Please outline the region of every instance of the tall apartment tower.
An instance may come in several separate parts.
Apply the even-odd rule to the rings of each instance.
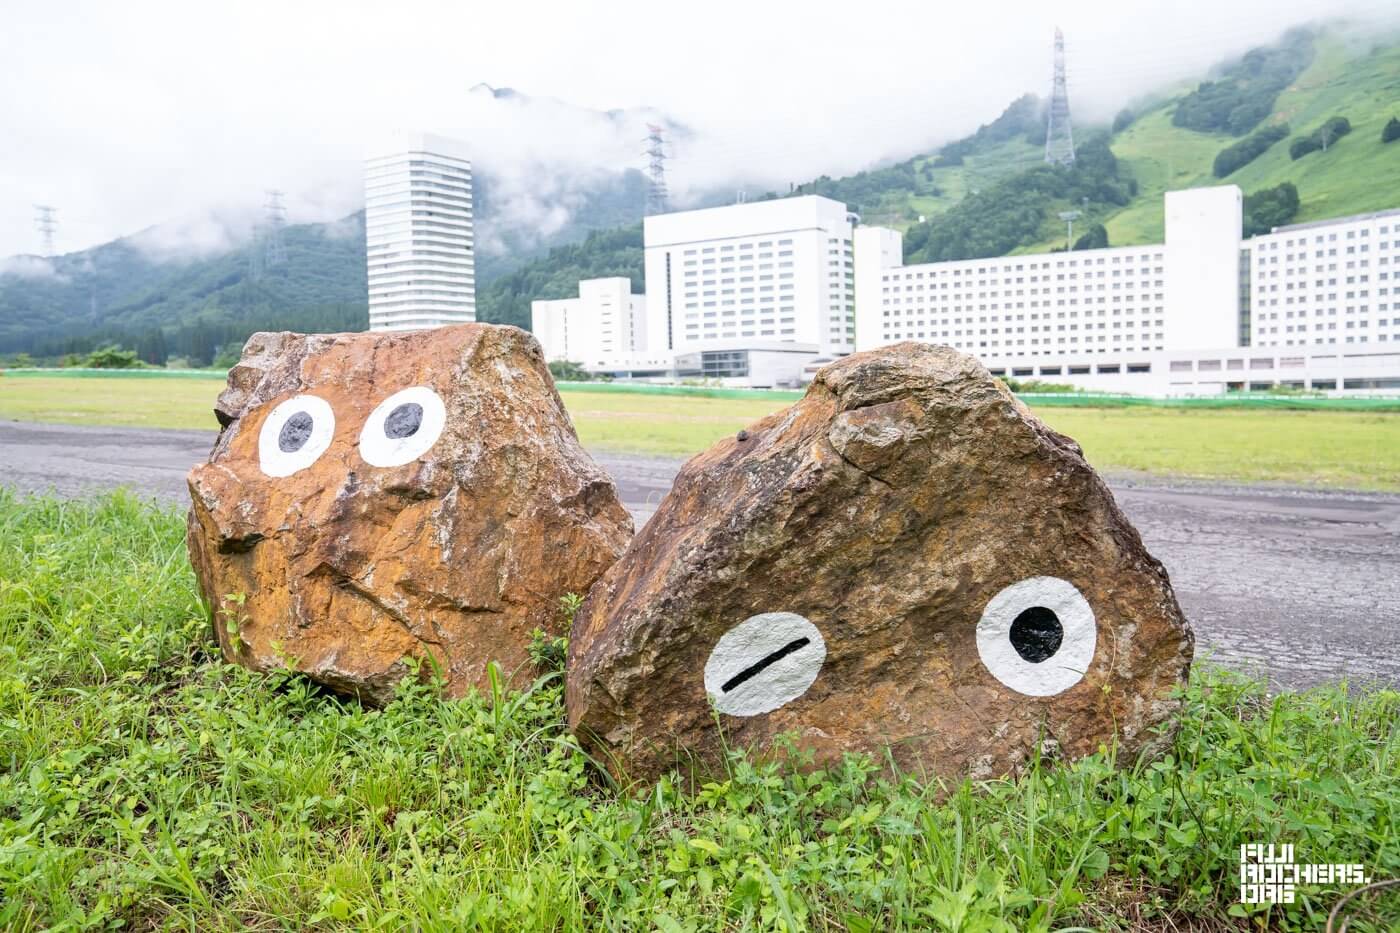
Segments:
[[[413,330],[475,321],[472,167],[462,143],[442,137],[420,134],[404,139],[392,153],[367,160],[365,182],[369,318],[371,331]]]

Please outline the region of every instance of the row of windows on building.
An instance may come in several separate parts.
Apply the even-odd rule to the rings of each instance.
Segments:
[[[464,213],[470,216],[472,208],[472,200],[470,196],[448,194],[435,191],[425,192],[420,189],[405,189],[398,191],[388,191],[366,196],[366,208],[372,208],[377,213],[400,212],[414,208],[433,208]]]
[[[1135,347],[1130,339],[1125,345],[1093,347],[1093,343],[1110,344],[1105,335],[1099,335],[1096,341],[1093,336],[1085,336],[1082,347],[1078,337],[1072,337],[1051,347],[1032,340],[1028,346],[1026,340],[1006,340],[960,341],[956,339],[944,340],[946,344],[956,349],[981,355],[996,356],[999,352],[1005,354],[1014,352],[1018,356],[1061,355],[1068,353],[1135,352],[1149,352],[1163,349],[1164,343],[1151,343],[1147,335],[1143,335],[1141,340]],[[913,334],[905,334],[901,339],[937,339]],[[1112,344],[1124,343],[1115,334]],[[1160,334],[1155,337],[1158,342],[1164,338]]]
[[[1080,285],[1056,286],[1053,290],[1049,287],[998,291],[953,291],[947,294],[910,292],[900,293],[897,287],[892,291],[888,288],[883,289],[886,301],[897,303],[904,299],[909,303],[936,303],[996,300],[1058,294],[1076,295],[1081,293]],[[1164,284],[1160,279],[1152,282],[1145,281],[1138,283],[1112,283],[1111,290],[1108,283],[1084,285],[1083,293],[1123,291],[1126,284],[1129,289],[1163,288]]]
[[[390,243],[371,245],[367,251],[369,262],[395,260],[411,263],[415,263],[427,257],[431,257],[436,260],[450,260],[454,264],[470,264],[471,260],[463,257],[459,246],[451,250],[443,249],[425,249],[408,251],[400,249],[401,243],[397,241]]]
[[[683,250],[683,256],[692,256],[713,254],[717,252],[721,253],[740,252],[757,248],[762,249],[767,248],[771,249],[774,245],[774,240],[747,242],[735,244],[725,244],[701,248],[692,248]],[[776,240],[778,246],[790,246],[794,243],[791,238]]]
[[[417,272],[430,273],[436,272],[440,275],[451,278],[472,278],[472,265],[468,262],[426,261],[419,260],[404,260],[393,262],[372,264],[368,266],[368,275],[392,275],[413,274]]]
[[[1295,239],[1286,235],[1275,234],[1276,239],[1257,238],[1251,242],[1255,251],[1277,251],[1281,245],[1285,248],[1306,247],[1309,237],[1302,234]],[[1337,241],[1339,234],[1344,234],[1343,240],[1368,239],[1370,235],[1370,227],[1360,226],[1340,231],[1315,234],[1312,238],[1314,244]],[[1391,233],[1391,225],[1379,225],[1378,234],[1383,236]],[[1395,231],[1400,234],[1400,226],[1395,226]]]
[[[1123,254],[1106,257],[1102,256],[1079,259],[1059,259],[1040,262],[1010,262],[995,259],[985,260],[985,264],[936,263],[891,269],[885,272],[884,277],[888,280],[904,277],[916,279],[949,277],[953,278],[1010,276],[1015,273],[1067,269],[1088,268],[1101,266],[1130,265],[1136,261],[1142,263],[1163,261],[1164,254],[1160,252],[1144,253]],[[1162,270],[1158,267],[1155,271],[1159,274]]]
[[[372,310],[377,311],[385,311],[400,307],[430,307],[452,309],[472,308],[474,304],[471,300],[459,297],[454,299],[434,298],[416,298],[409,300],[399,300],[395,298],[388,298],[377,300],[373,303]]]
[[[904,276],[885,274],[881,281],[889,284],[881,290],[885,292],[898,292],[903,282],[905,292],[930,291],[951,291],[958,294],[965,294],[983,292],[987,289],[1026,285],[1048,284],[1053,281],[1060,282],[1079,282],[1079,273],[1059,273],[1053,279],[1049,276],[1022,276],[1001,281],[996,279],[972,281],[919,282],[923,275],[908,275]],[[1084,273],[1084,279],[1130,279],[1137,281],[1146,276],[1163,274],[1163,268],[1158,267],[1153,269],[1144,268],[1140,270],[1112,270],[1111,276],[1102,270]],[[1024,294],[1023,290],[1016,294]]]

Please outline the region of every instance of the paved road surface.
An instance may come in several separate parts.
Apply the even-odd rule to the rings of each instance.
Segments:
[[[1354,681],[1378,679],[1400,687],[1400,496],[1164,482],[1136,477],[1110,477],[1115,494],[1152,552],[1168,567],[1180,601],[1198,635],[1198,653],[1209,653],[1220,662],[1265,673],[1280,687],[1300,687],[1347,677]],[[52,490],[70,496],[122,485],[168,501],[186,502],[184,473],[208,453],[213,438],[208,432],[76,427],[0,421],[0,483],[28,491]],[[641,525],[667,491],[680,461],[599,453],[597,460],[616,477],[623,500]]]

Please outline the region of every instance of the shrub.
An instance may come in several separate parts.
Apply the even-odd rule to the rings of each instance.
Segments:
[[[1248,237],[1268,232],[1274,227],[1286,224],[1295,217],[1300,205],[1300,199],[1296,188],[1291,182],[1284,182],[1272,188],[1262,189],[1245,196],[1243,206],[1243,236]]]
[[[1296,139],[1290,146],[1290,159],[1296,160],[1314,151],[1324,151],[1334,142],[1351,131],[1351,126],[1346,117],[1336,115],[1307,136]]]
[[[1384,126],[1381,139],[1383,143],[1388,143],[1400,139],[1400,118],[1392,116],[1388,122]]]
[[[1270,148],[1273,144],[1286,137],[1290,131],[1288,124],[1282,123],[1261,130],[1221,151],[1214,160],[1213,173],[1217,178],[1223,178],[1251,162]]]
[[[548,365],[552,377],[558,381],[573,381],[577,382],[590,381],[592,377],[590,373],[584,369],[581,363],[569,361],[552,361]]]
[[[119,369],[140,368],[142,364],[135,351],[124,350],[117,346],[111,345],[96,349],[87,356],[83,364],[88,368],[105,369]]]
[[[1105,227],[1101,224],[1094,224],[1073,243],[1073,250],[1101,249],[1109,246],[1109,238]]]
[[[1081,393],[1083,390],[1071,384],[1046,382],[1035,379],[1023,380],[1007,377],[1000,379],[1012,393],[1067,394]]]

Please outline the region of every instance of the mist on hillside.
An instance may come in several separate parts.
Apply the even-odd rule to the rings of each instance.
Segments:
[[[117,114],[78,114],[74,103],[99,96],[100,83],[76,91],[65,74],[30,88],[22,117],[8,122],[22,129],[44,108],[67,121],[63,134],[104,133],[100,144],[57,146],[53,132],[38,128],[1,159],[12,164],[0,177],[0,211],[15,219],[0,228],[0,254],[36,251],[37,239],[28,224],[31,203],[42,200],[60,204],[60,253],[140,229],[133,240],[149,259],[177,261],[209,255],[246,241],[257,228],[266,187],[285,191],[289,222],[335,222],[363,207],[362,159],[372,151],[370,127],[382,130],[427,129],[465,139],[482,185],[478,248],[488,258],[580,236],[583,226],[609,225],[640,216],[648,123],[664,126],[671,205],[682,208],[787,189],[821,175],[840,176],[930,150],[973,131],[1026,91],[1044,96],[1049,85],[1052,23],[973,9],[954,37],[930,32],[925,55],[895,54],[903,40],[887,18],[877,27],[857,17],[841,33],[846,61],[816,61],[832,51],[823,37],[802,44],[800,23],[785,23],[782,32],[794,41],[766,44],[772,63],[742,56],[755,38],[734,34],[733,47],[706,67],[682,71],[694,57],[686,47],[673,49],[674,66],[660,67],[651,44],[621,46],[619,58],[595,62],[595,69],[618,71],[612,100],[602,109],[575,102],[600,95],[592,72],[566,73],[539,65],[539,83],[520,91],[462,84],[459,75],[490,64],[440,63],[412,80],[422,94],[394,97],[387,86],[355,97],[359,80],[346,71],[347,97],[310,99],[293,85],[254,106],[214,96],[183,108],[176,97],[157,107],[134,95]],[[1265,17],[1243,5],[1204,16],[1188,10],[1064,9],[1071,104],[1078,127],[1105,122],[1130,100],[1188,87],[1224,59],[1276,38],[1306,4],[1274,3]],[[1366,0],[1329,8],[1354,15],[1344,34],[1359,46],[1397,27],[1400,10]],[[186,135],[170,146],[159,136],[175,118]],[[123,135],[104,121],[130,122],[130,146],[114,143]],[[20,48],[8,68],[22,68],[33,50]],[[301,47],[306,56],[339,56],[341,51]],[[160,147],[162,162],[143,154],[142,147]],[[889,55],[876,54],[877,39],[891,46]],[[107,79],[120,86],[120,68]]]

